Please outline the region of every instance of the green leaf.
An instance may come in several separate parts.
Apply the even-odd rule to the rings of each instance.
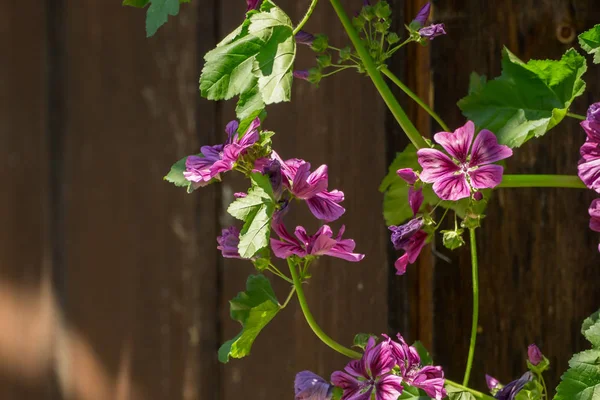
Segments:
[[[585,58],[573,49],[568,50],[559,61],[549,60],[532,60],[525,64],[506,48],[503,53],[502,72],[501,76],[484,84],[482,88],[476,89],[457,103],[465,116],[475,122],[479,129],[488,129],[496,134],[500,143],[517,148],[530,139],[541,136],[559,123],[565,116],[573,100],[585,91],[585,82],[580,78],[587,69]]]
[[[268,246],[270,233],[270,222],[275,209],[275,203],[269,178],[259,173],[255,173],[251,175],[252,186],[249,190],[247,196],[236,200],[230,205],[227,211],[234,217],[245,222],[240,234],[240,240],[238,248],[241,258],[250,258],[262,249]]]
[[[263,121],[266,115],[264,102],[258,86],[258,79],[254,76],[252,87],[240,95],[236,108],[236,118],[240,121],[238,131],[244,133],[255,118],[260,117],[261,121]]]
[[[429,365],[433,365],[433,361],[428,351],[423,344],[419,341],[415,341],[412,346],[415,347],[421,359],[421,365],[425,366]]]
[[[249,33],[262,39],[265,43],[257,55],[253,70],[254,74],[258,77],[258,84],[264,103],[269,104],[291,100],[291,90],[293,78],[293,66],[296,50],[296,43],[293,32],[293,27],[290,19],[282,10],[269,1],[264,1],[263,6],[270,4],[268,12],[262,12],[252,15],[250,19]]]
[[[415,387],[413,387],[405,383],[401,384],[403,385],[404,389],[402,393],[398,398],[398,400],[429,400],[432,399],[428,396],[426,396],[424,392]]]
[[[163,179],[174,184],[175,186],[180,187],[188,187],[192,183],[183,177],[183,173],[186,169],[186,164],[187,156],[178,161],[174,164],[172,166],[169,172]]]
[[[594,55],[593,62],[597,64],[600,63],[600,23],[591,29],[583,33],[578,36],[579,43],[583,50],[590,54]]]
[[[402,223],[413,216],[413,214],[408,202],[408,184],[398,176],[396,171],[401,168],[410,168],[414,170],[421,170],[417,160],[416,148],[412,144],[407,146],[403,152],[397,154],[379,188],[380,192],[384,193],[384,202],[383,206],[384,218],[387,225],[398,225]],[[451,209],[455,211],[459,217],[464,218],[471,205],[471,200],[468,198],[460,200],[456,202],[448,201],[441,201],[437,195],[432,191],[431,184],[423,187],[424,203],[434,206],[438,204],[442,207]],[[482,212],[492,191],[481,191],[484,195],[484,199],[476,203],[476,211]]]
[[[279,312],[280,307],[274,292],[268,279],[262,275],[250,275],[247,281],[245,292],[240,292],[235,298],[230,301],[230,315],[232,319],[241,323],[242,327],[242,331],[234,338],[228,341],[221,346],[218,352],[218,358],[220,362],[227,363],[230,357],[237,358],[241,358],[249,355],[253,343],[261,331],[275,316]]]
[[[597,311],[589,317],[585,319],[582,325],[582,333],[586,338],[591,343],[594,348],[600,348],[600,311]]]
[[[561,376],[561,382],[556,389],[557,393],[554,400],[596,400],[600,398],[600,352],[597,348],[576,354],[569,362],[569,369]]]
[[[466,391],[462,391],[462,390],[449,385],[446,385],[447,397],[448,400],[476,400],[474,396],[470,393]]]
[[[180,6],[179,0],[150,0],[150,6],[147,11],[146,22],[146,31],[147,37],[153,36],[160,27],[167,22],[169,15],[174,16],[178,15]]]
[[[542,398],[543,388],[540,382],[535,378],[534,380],[527,382],[523,388],[518,393],[515,397],[515,400],[541,400]]]
[[[377,335],[373,334],[363,333],[358,333],[360,334],[356,334],[353,340],[353,347],[356,347],[361,349],[364,351],[367,345],[370,338],[373,337],[377,343],[378,339]]]
[[[472,72],[470,76],[468,93],[471,94],[480,92],[484,87],[487,81],[487,79],[485,75],[480,75],[475,72]]]

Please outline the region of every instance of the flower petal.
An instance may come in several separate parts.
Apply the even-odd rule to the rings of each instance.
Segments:
[[[288,243],[272,238],[270,240],[271,248],[273,252],[278,258],[285,259],[292,255],[296,255],[300,257],[305,257],[308,253],[302,248],[294,243]]]
[[[406,251],[408,258],[408,263],[413,264],[419,256],[422,249],[425,246],[427,237],[427,233],[423,231],[418,231],[413,237]]]
[[[478,134],[473,143],[471,154],[470,167],[479,166],[495,162],[512,156],[513,152],[508,146],[498,144],[497,137],[490,131],[484,129]]]
[[[474,170],[468,172],[471,180],[471,186],[476,189],[480,189],[493,188],[500,184],[502,180],[503,166],[492,164],[479,167]]]
[[[475,131],[475,126],[472,121],[468,121],[465,125],[457,129],[453,132],[440,132],[434,135],[434,140],[438,143],[453,157],[458,160],[461,164],[466,162],[473,139]]]
[[[324,191],[318,193],[313,197],[306,200],[308,206],[313,215],[319,219],[328,222],[334,221],[344,214],[345,208],[338,204],[344,200],[344,195],[342,191],[334,190],[330,192]]]
[[[417,374],[412,379],[410,383],[411,385],[424,390],[430,398],[437,400],[440,400],[446,396],[446,392],[444,388],[444,374],[442,368],[438,366],[426,366],[417,372]]]
[[[363,356],[363,360],[371,378],[377,378],[389,372],[395,365],[395,360],[392,356],[390,349],[386,346],[382,346],[381,343],[370,349],[367,348]]]
[[[410,168],[403,168],[396,171],[399,177],[405,181],[410,185],[414,185],[417,181],[418,177],[414,170]]]
[[[594,122],[595,121],[585,120],[587,121],[582,121],[580,125],[583,128],[587,135],[588,139],[593,141],[598,142],[600,141],[600,121]]]
[[[396,269],[396,275],[404,275],[406,271],[406,269],[408,265],[408,256],[409,255],[405,254],[398,258],[394,264],[394,265]]]
[[[305,162],[299,165],[294,176],[292,186],[292,191],[295,196],[301,199],[307,200],[313,197],[318,193],[327,189],[327,169],[321,167],[311,175],[310,170],[310,164]]]
[[[420,188],[416,190],[411,186],[408,191],[408,198],[409,204],[413,212],[413,216],[417,214],[424,200],[424,196],[423,193],[422,188]]]
[[[600,232],[600,198],[598,199],[594,199],[591,204],[588,211],[590,216],[590,222],[589,226],[591,230],[598,232]]]
[[[427,148],[425,149],[421,149],[417,152],[419,164],[423,167],[423,171],[420,174],[420,178],[423,182],[432,183],[444,176],[459,171],[459,167],[444,153],[436,149]]]
[[[456,201],[470,196],[470,189],[465,176],[466,175],[462,174],[450,174],[442,177],[434,182],[432,187],[437,196],[444,200],[449,200]]]
[[[585,160],[578,165],[578,175],[587,187],[600,193],[600,158],[598,159],[593,159],[590,161],[585,161]]]
[[[232,143],[234,135],[235,135],[239,126],[239,124],[237,120],[232,120],[226,125],[225,130],[228,136],[227,141],[227,143]]]
[[[336,371],[331,376],[331,382],[336,386],[344,390],[342,398],[344,400],[369,400],[372,392],[372,387],[367,390],[365,383],[360,381],[353,376],[343,371]]]
[[[332,396],[332,392],[333,386],[319,376],[309,371],[304,371],[297,373],[294,382],[295,396],[295,400],[329,400]]]
[[[395,375],[391,374],[380,378],[376,385],[376,400],[397,400],[402,393],[403,389],[402,382],[402,377]]]

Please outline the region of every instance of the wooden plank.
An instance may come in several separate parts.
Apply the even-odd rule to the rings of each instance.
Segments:
[[[209,187],[199,196],[190,196],[162,180],[170,165],[184,155],[195,152],[214,127],[215,104],[199,100],[197,85],[199,66],[198,52],[204,52],[208,43],[214,43],[213,3],[183,4],[179,17],[173,18],[151,39],[145,39],[144,25],[145,11],[121,7],[119,2],[67,0],[65,6],[67,13],[67,114],[65,156],[67,314],[72,329],[67,346],[72,355],[67,364],[71,392],[92,399],[216,399],[215,385],[219,382],[215,350],[217,346],[216,301],[217,258],[213,239],[216,235],[215,207],[218,193]]]
[[[20,399],[52,399],[51,388],[52,319],[50,281],[51,253],[49,235],[49,153],[47,137],[48,120],[47,107],[46,3],[42,2],[34,7],[15,1],[0,2],[0,78],[0,177],[3,186],[0,203],[0,398],[9,400]]]
[[[480,332],[471,381],[476,388],[485,388],[484,373],[490,373],[505,383],[519,376],[525,370],[526,346],[536,342],[553,363],[547,379],[549,387],[554,388],[572,353],[588,346],[579,331],[582,319],[598,308],[600,297],[596,283],[600,279],[599,256],[596,250],[598,237],[588,230],[587,208],[594,194],[586,191],[561,189],[498,190],[489,206],[483,228],[478,231],[481,293]],[[523,4],[516,8],[511,0],[499,0],[492,6],[476,0],[456,0],[438,3],[437,18],[445,23],[449,35],[432,43],[436,106],[451,128],[464,124],[464,119],[454,104],[467,93],[469,73],[473,70],[491,77],[499,76],[502,44],[524,59],[537,58],[559,58],[564,51],[577,43],[559,37],[563,23],[580,33],[600,20],[600,8],[594,0],[573,2],[557,0]],[[467,352],[471,313],[471,282],[468,251],[463,250],[451,265],[437,261],[435,287],[435,349],[438,362],[447,368],[448,376],[458,381],[462,376]],[[578,149],[585,137],[576,120],[568,120],[552,130],[547,136],[524,145],[507,163],[507,173],[546,173],[575,174],[579,156]],[[586,78],[589,94],[576,102],[572,109],[582,114],[599,90],[598,67],[590,69]]]
[[[381,177],[386,170],[385,149],[384,108],[368,80],[348,71],[323,80],[318,89],[303,81],[294,81],[292,103],[269,107],[265,127],[277,131],[273,145],[284,158],[299,157],[310,161],[314,169],[325,162],[329,167],[329,187],[344,190],[346,213],[341,219],[330,224],[335,232],[343,224],[347,225],[346,237],[355,239],[358,251],[368,254],[364,261],[355,264],[322,256],[313,266],[313,277],[305,289],[309,303],[317,321],[330,336],[346,345],[351,345],[354,334],[360,332],[387,333],[387,277],[390,265],[387,250],[388,236],[381,217],[381,198],[378,192],[379,181],[372,179],[373,173]],[[288,307],[272,321],[254,344],[251,357],[241,360],[233,360],[223,367],[223,399],[237,399],[241,396],[258,400],[291,397],[293,393],[293,378],[298,371],[309,369],[328,378],[333,371],[343,368],[348,360],[322,344],[308,328],[296,301],[292,301]],[[243,288],[246,277],[253,269],[238,261],[227,261],[223,274],[222,316],[224,320],[222,340],[231,339],[239,330],[239,324],[229,321],[227,301]],[[310,32],[328,34],[332,45],[343,47],[349,42],[330,5],[322,1],[306,28]],[[244,11],[237,1],[223,1],[221,37],[239,24]],[[300,224],[314,232],[318,225],[303,203],[293,203],[293,209],[286,219],[289,230]],[[277,2],[297,22],[304,14],[308,3],[286,0]],[[300,47],[296,69],[314,66],[314,54],[307,47]],[[289,284],[273,279],[278,297],[283,300],[289,291]],[[230,103],[223,107],[221,126],[234,117]],[[238,187],[230,180],[224,184],[224,199]],[[352,0],[345,3],[350,11],[361,6]],[[284,262],[278,264],[285,272],[288,268]]]

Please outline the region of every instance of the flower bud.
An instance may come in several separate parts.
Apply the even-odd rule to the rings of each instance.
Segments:
[[[238,249],[239,241],[240,241],[239,237],[240,231],[234,226],[230,227],[222,230],[222,235],[217,237],[218,247],[216,248],[222,252],[223,257],[228,258],[241,258]]]
[[[432,40],[434,38],[438,36],[444,35],[446,34],[444,26],[444,24],[434,24],[420,29],[418,32],[421,37],[424,38]]]
[[[417,181],[418,177],[414,170],[410,168],[401,168],[403,169],[398,169],[396,172],[400,178],[401,178],[405,181],[410,185],[414,185]]]
[[[536,366],[542,362],[544,357],[541,351],[537,345],[533,344],[532,344],[528,346],[528,360],[532,365]]]
[[[431,9],[431,5],[428,1],[420,10],[417,15],[413,20],[411,23],[411,27],[414,26],[419,28],[424,26],[429,18],[430,13]]]
[[[314,51],[318,53],[322,53],[326,51],[329,47],[328,42],[328,37],[322,34],[318,34],[314,36],[311,47]]]
[[[255,10],[258,8],[260,1],[261,0],[246,0],[247,2],[247,11]]]
[[[474,193],[473,194],[473,199],[476,201],[481,201],[483,198],[484,197],[482,192],[478,191]]]
[[[341,61],[345,61],[350,60],[351,56],[351,48],[348,46],[345,47],[340,49],[339,53],[340,59]]]
[[[395,43],[399,42],[400,38],[399,37],[395,32],[392,32],[388,34],[386,38],[388,43],[391,45],[395,44]]]
[[[499,386],[501,386],[498,380],[495,378],[491,376],[486,374],[485,377],[487,385],[490,391],[490,392],[494,393],[495,390],[499,389]]]
[[[301,30],[295,35],[295,38],[296,42],[302,44],[310,46],[312,46],[315,36],[305,31]]]
[[[593,104],[588,108],[587,115],[587,119],[588,121],[600,124],[600,102],[598,102]]]
[[[386,19],[391,16],[392,12],[390,6],[387,2],[382,0],[375,6],[375,13],[378,18],[382,19]]]
[[[317,64],[318,64],[320,68],[325,68],[331,65],[332,63],[332,59],[330,54],[322,54],[318,56],[317,57]]]
[[[443,244],[447,249],[453,250],[465,245],[462,235],[464,231],[463,229],[457,229],[455,230],[444,230],[440,232],[443,234]]]

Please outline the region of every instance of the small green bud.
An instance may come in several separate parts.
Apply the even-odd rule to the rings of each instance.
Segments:
[[[466,216],[465,217],[461,223],[461,227],[469,229],[473,229],[477,228],[481,226],[481,220],[486,216],[484,215],[480,215],[467,212]]]
[[[317,63],[320,68],[325,68],[331,65],[332,63],[332,59],[330,54],[326,53],[327,54],[322,54],[317,56]]]
[[[355,336],[353,342],[353,347],[357,347],[363,350],[365,349],[368,342],[371,337],[374,337],[377,342],[377,335],[374,334],[360,333],[356,335]]]
[[[361,31],[364,27],[366,23],[366,21],[361,14],[352,19],[353,26],[359,31]]]
[[[454,250],[466,244],[465,243],[462,236],[464,231],[463,229],[459,229],[455,230],[442,230],[441,232],[443,235],[443,245],[450,250]]]
[[[257,271],[261,272],[267,269],[271,260],[264,258],[259,258],[255,260],[253,260],[253,263]]]
[[[307,80],[310,82],[314,84],[318,84],[321,80],[322,78],[322,74],[321,69],[317,67],[313,67],[313,68],[308,69],[309,75]]]
[[[326,35],[322,34],[316,34],[312,44],[311,47],[314,51],[318,53],[322,53],[326,51],[329,47],[328,42],[328,38]]]
[[[373,6],[367,5],[366,6],[365,5],[361,11],[361,14],[366,21],[370,21],[376,17],[375,10],[375,8]]]
[[[382,19],[386,19],[391,16],[392,12],[390,5],[385,1],[381,1],[375,6],[375,10],[376,16]]]
[[[339,54],[341,62],[342,61],[346,61],[351,59],[351,48],[348,46],[345,47],[340,49]]]
[[[400,41],[400,39],[398,35],[394,32],[392,32],[388,34],[386,38],[388,43],[391,45],[392,45]]]

